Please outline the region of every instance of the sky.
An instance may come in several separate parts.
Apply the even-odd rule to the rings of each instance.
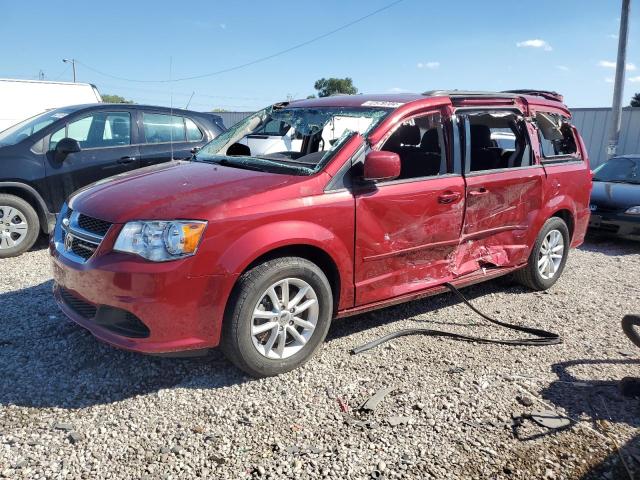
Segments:
[[[360,93],[421,92],[438,89],[496,90],[530,88],[559,91],[570,107],[602,107],[611,106],[621,0],[538,0],[534,2],[507,0],[463,1],[395,0],[342,0],[265,2],[256,0],[126,1],[92,2],[71,0],[65,2],[0,0],[0,78],[37,79],[41,70],[47,80],[72,81],[71,66],[62,62],[63,57],[77,59],[77,81],[95,84],[101,93],[117,94],[141,103],[186,107],[201,111],[219,108],[235,111],[252,111],[288,97],[303,98],[314,93],[314,81],[323,77],[351,77]],[[640,92],[640,3],[632,1],[624,101],[627,106],[633,93]],[[190,80],[178,79],[229,70],[223,73]],[[384,10],[342,29],[346,25],[387,6]]]

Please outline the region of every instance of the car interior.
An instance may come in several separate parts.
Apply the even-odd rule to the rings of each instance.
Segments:
[[[440,115],[429,115],[409,120],[398,127],[382,146],[382,150],[396,153],[400,156],[401,172],[399,179],[416,178],[439,175],[447,173],[447,160],[444,145],[444,135]]]
[[[531,151],[529,144],[524,121],[514,113],[506,112],[481,112],[467,115],[467,120],[469,128],[470,172],[522,167],[531,165]]]

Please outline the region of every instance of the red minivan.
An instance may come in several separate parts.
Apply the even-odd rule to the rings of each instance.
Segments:
[[[442,292],[445,281],[460,287],[510,273],[527,286],[538,290],[550,288],[562,273],[570,248],[582,243],[589,218],[590,173],[587,152],[561,96],[552,92],[522,90],[505,92],[434,91],[421,94],[337,96],[275,104],[247,118],[202,148],[191,160],[158,165],[103,180],[73,194],[61,212],[50,244],[57,302],[65,314],[104,341],[121,348],[148,353],[178,352],[221,346],[231,361],[254,377],[284,373],[307,361],[323,342],[331,320]],[[294,131],[299,142],[281,143],[291,150],[272,152],[251,151],[246,138],[267,129]]]

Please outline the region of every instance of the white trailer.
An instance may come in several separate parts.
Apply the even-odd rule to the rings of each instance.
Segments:
[[[50,109],[66,106],[102,102],[102,98],[96,87],[92,84],[82,83],[58,82],[12,79],[0,79],[0,132],[21,121]]]

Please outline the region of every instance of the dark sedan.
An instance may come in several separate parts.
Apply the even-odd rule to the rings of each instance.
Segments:
[[[49,233],[55,222],[55,216],[66,198],[77,189],[99,180],[135,169],[177,159],[189,158],[191,153],[216,137],[224,130],[220,116],[185,110],[141,105],[100,103],[65,107],[50,110],[0,132],[0,258],[18,255],[32,246],[40,232]]]
[[[640,237],[640,155],[626,155],[613,158],[596,168],[594,172],[593,185],[590,204],[591,216],[589,226],[592,230],[624,236]]]

